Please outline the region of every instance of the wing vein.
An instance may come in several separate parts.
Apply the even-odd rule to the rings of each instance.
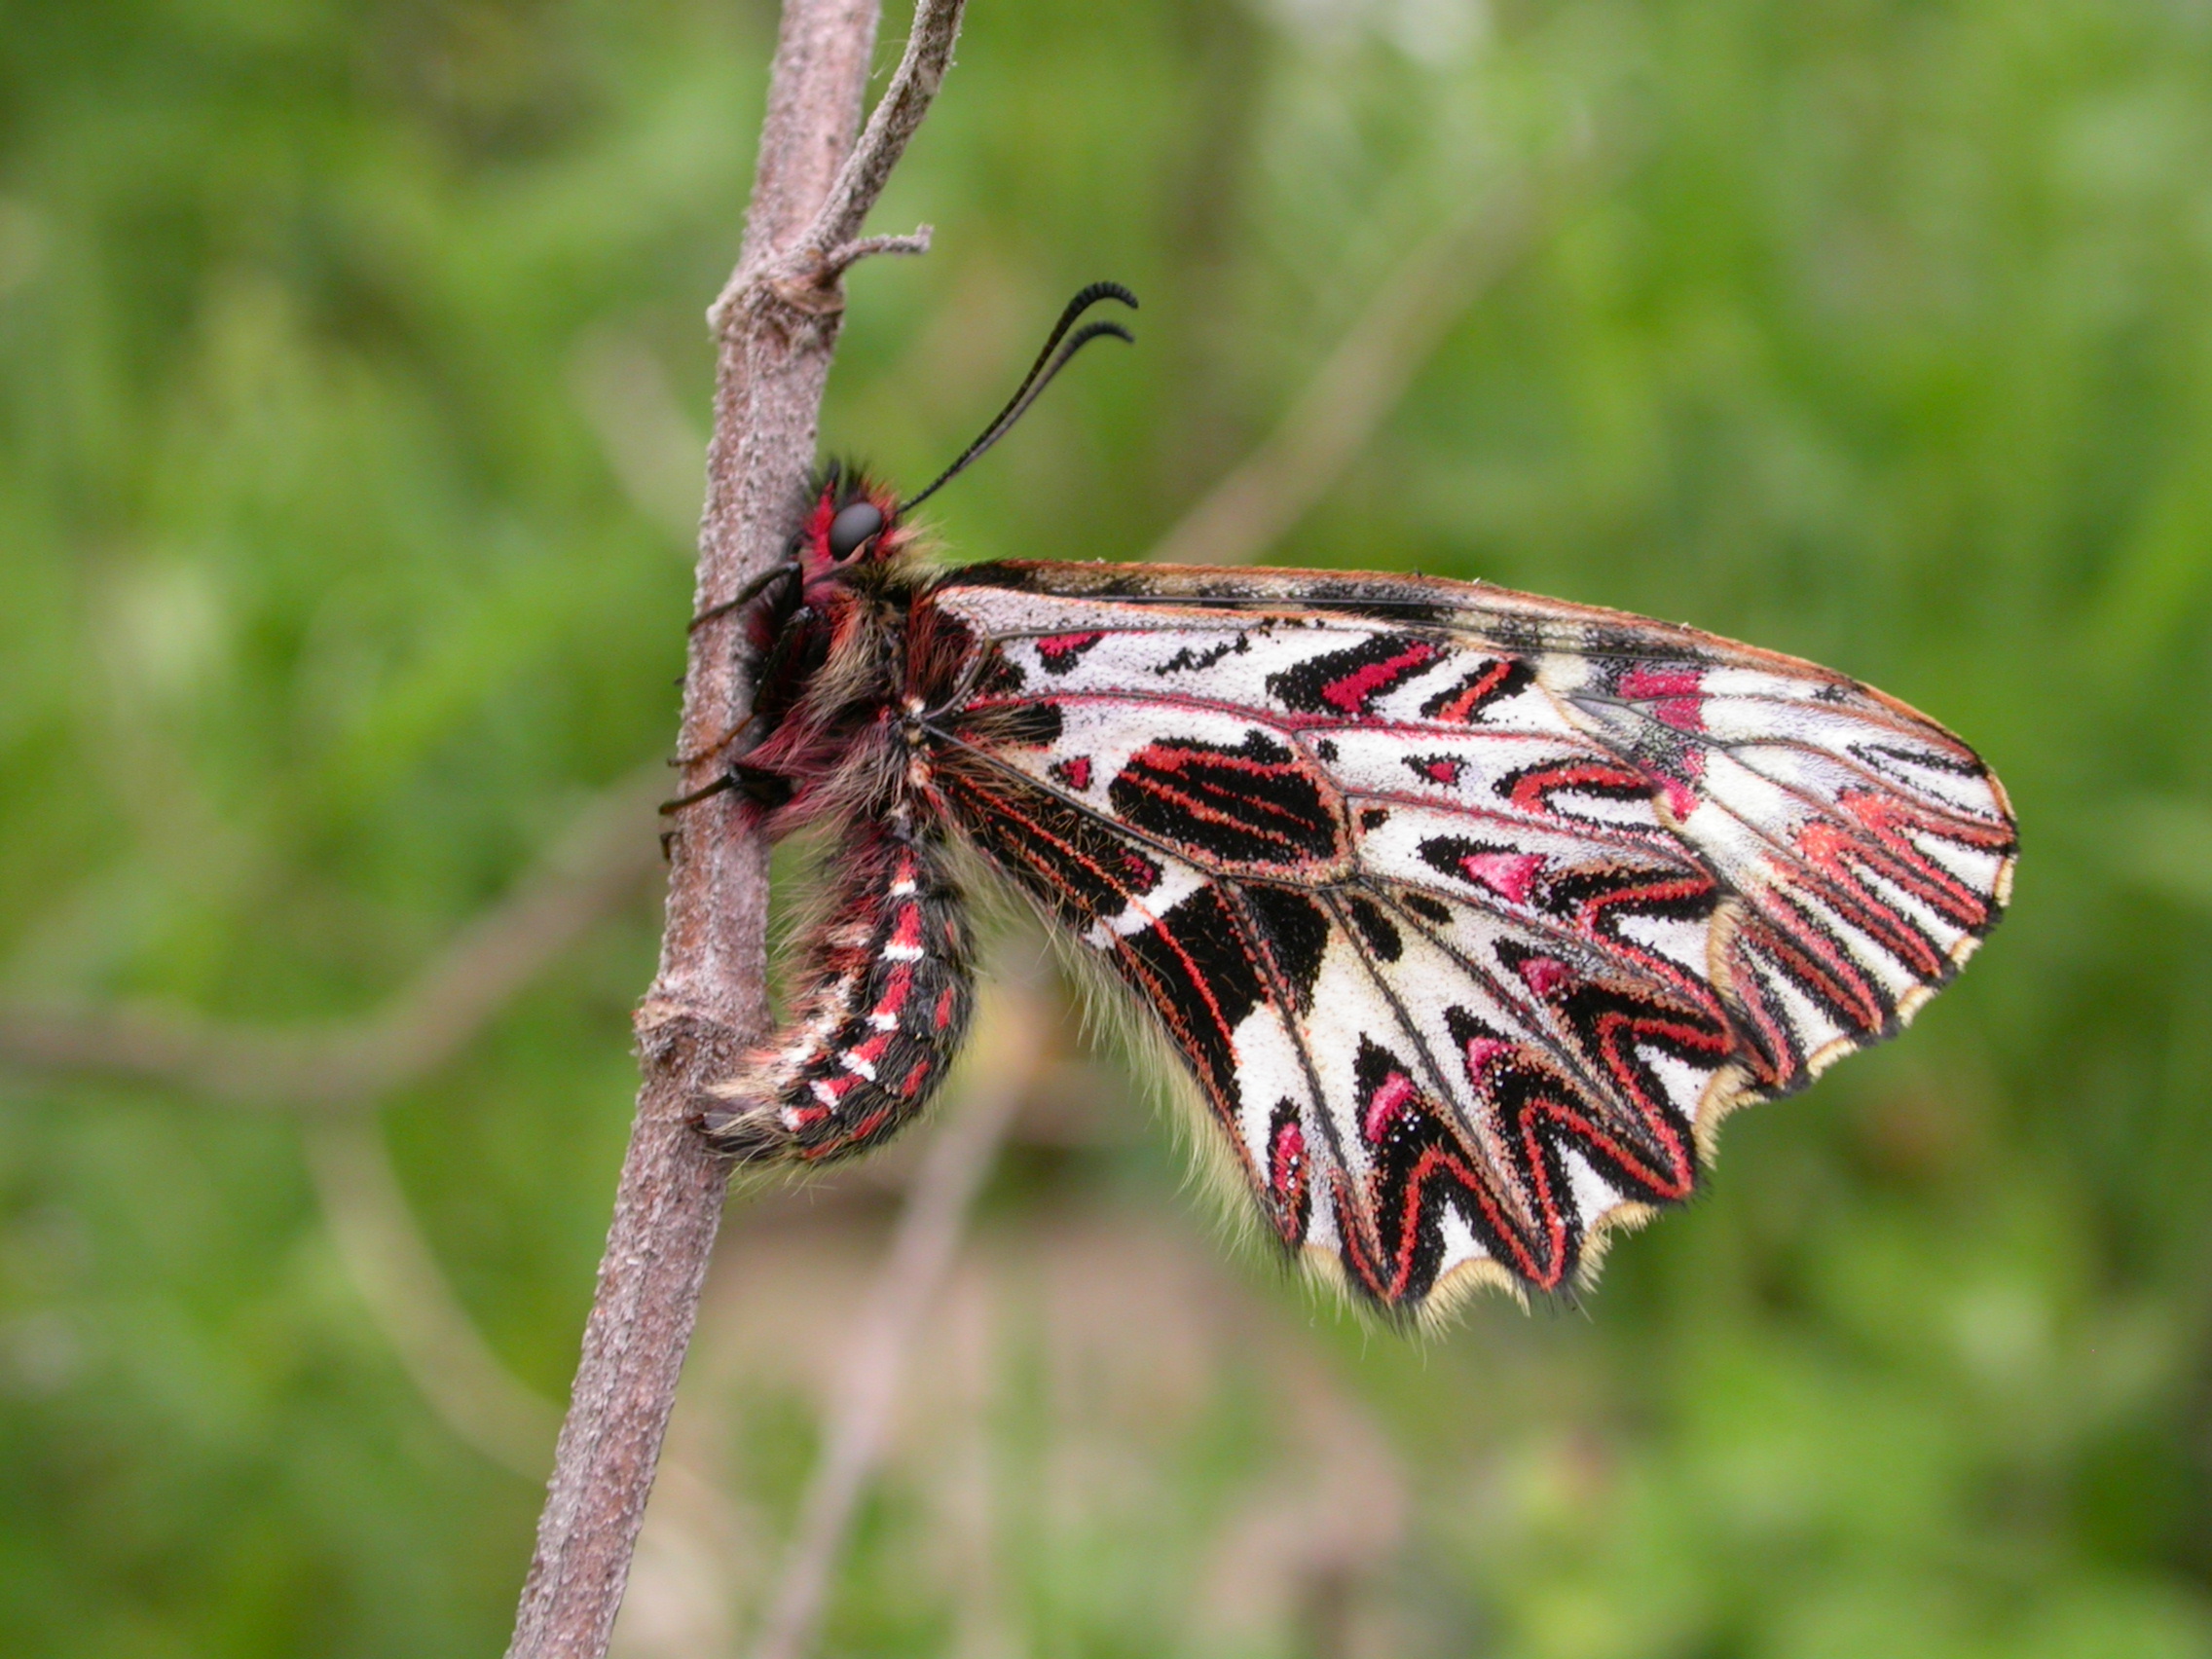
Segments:
[[[1536,1238],[1539,1229],[1529,1195],[1511,1175],[1510,1166],[1501,1166],[1499,1158],[1487,1148],[1481,1126],[1474,1122],[1470,1110],[1463,1108],[1448,1075],[1433,1054],[1426,1036],[1407,1011],[1404,1003],[1378,966],[1342,908],[1341,897],[1332,890],[1322,895],[1341,933],[1351,942],[1354,955],[1372,984],[1387,1004],[1398,1026],[1414,1050],[1434,1090],[1439,1106],[1451,1115],[1463,1146],[1477,1167],[1492,1175],[1491,1188],[1510,1204],[1514,1222],[1523,1232],[1525,1244]]]
[[[1308,1081],[1313,1107],[1339,1169],[1349,1175],[1354,1167],[1346,1155],[1334,1115],[1330,1112],[1327,1092],[1313,1060],[1306,1030],[1297,1013],[1295,1000],[1274,957],[1272,945],[1254,951],[1254,943],[1266,937],[1248,908],[1243,887],[1219,877],[1214,878],[1254,960],[1261,965],[1263,976]],[[1346,1218],[1335,1216],[1336,1225],[1342,1230]]]
[[[1387,888],[1362,877],[1356,885],[1402,918],[1423,939],[1485,988],[1498,1007],[1517,1012],[1532,1004],[1530,996],[1508,989],[1484,967],[1404,903]],[[1517,1020],[1530,1038],[1589,1094],[1603,1101],[1618,1115],[1622,1104],[1611,1088],[1588,1067],[1586,1060],[1570,1047],[1563,1044],[1549,1017],[1540,1016],[1533,1020]],[[1647,969],[1641,976],[1651,978]]]

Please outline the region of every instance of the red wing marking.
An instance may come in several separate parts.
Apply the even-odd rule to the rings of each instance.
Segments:
[[[1617,687],[1621,696],[1649,703],[1652,717],[1672,728],[1698,732],[1705,728],[1700,670],[1685,666],[1639,664],[1621,677]]]
[[[1348,850],[1342,800],[1313,762],[1286,742],[1259,728],[1251,728],[1236,746],[1190,739],[1157,739],[1126,758],[1108,787],[1108,797],[1119,817],[1207,867],[1291,873],[1311,866],[1337,867]]]
[[[1100,630],[1063,634],[1040,639],[1036,643],[1038,655],[1047,672],[1063,674],[1072,669],[1083,654],[1096,645],[1105,636]]]
[[[1286,709],[1312,714],[1333,713],[1354,719],[1367,715],[1377,699],[1442,660],[1446,650],[1440,644],[1413,636],[1378,634],[1347,647],[1311,657],[1268,678],[1267,686]]]
[[[1491,704],[1513,695],[1528,686],[1533,677],[1530,665],[1524,658],[1501,657],[1480,662],[1454,683],[1420,705],[1421,717],[1448,724],[1473,725]]]

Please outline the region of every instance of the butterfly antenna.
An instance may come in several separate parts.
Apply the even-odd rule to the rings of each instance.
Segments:
[[[1092,340],[1109,336],[1133,344],[1133,335],[1117,321],[1095,321],[1068,334],[1083,313],[1103,299],[1113,299],[1136,310],[1139,302],[1127,288],[1116,282],[1100,281],[1086,286],[1071,299],[1028,372],[1009,402],[970,446],[927,487],[899,505],[894,516],[903,517],[969,466],[1007,433],[1074,355]]]

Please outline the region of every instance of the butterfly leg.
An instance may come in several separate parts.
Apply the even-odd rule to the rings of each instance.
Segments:
[[[770,768],[758,767],[738,761],[714,782],[698,790],[661,803],[658,809],[660,816],[668,817],[701,801],[726,792],[738,793],[758,807],[771,810],[786,803],[793,793],[793,787],[788,778]]]
[[[686,631],[695,631],[715,619],[742,608],[765,593],[769,588],[801,572],[802,566],[795,559],[780,563],[750,582],[730,599],[710,607],[694,615]]]
[[[832,884],[822,918],[801,952],[805,976],[787,1027],[712,1092],[702,1126],[710,1141],[740,1161],[817,1161],[862,1150],[894,1134],[928,1102],[957,1051],[973,1006],[973,967],[966,904],[946,866],[943,845],[882,823],[859,829],[828,862]]]
[[[812,608],[802,605],[780,627],[776,640],[755,673],[755,685],[774,685],[788,674],[796,652],[807,644],[809,626],[818,616]],[[730,748],[749,749],[775,723],[772,716],[756,711],[751,718],[692,754],[677,756],[670,763],[687,768]],[[697,613],[688,627],[693,631],[720,616],[750,605],[763,596],[769,586],[800,571],[797,563],[786,563],[771,570],[731,600]]]

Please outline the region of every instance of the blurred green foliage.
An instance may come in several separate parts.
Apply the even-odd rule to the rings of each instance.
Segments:
[[[936,224],[938,252],[860,271],[824,432],[907,481],[927,477],[993,407],[1065,292],[1111,275],[1143,294],[1138,350],[1090,357],[940,509],[957,556],[1135,557],[1252,445],[1414,243],[1495,191],[1533,190],[1544,225],[1478,296],[1367,453],[1273,558],[1461,574],[1663,614],[1837,664],[1929,710],[1979,746],[2011,787],[2028,840],[2014,919],[1906,1040],[1730,1128],[1709,1198],[1617,1249],[1589,1319],[1489,1306],[1426,1347],[1361,1331],[1244,1262],[1230,1276],[1379,1427],[1409,1482],[1405,1524],[1350,1596],[1262,1636],[1211,1636],[1185,1617],[1221,1517],[1314,1454],[1252,1405],[1280,1367],[1252,1352],[1217,1365],[1123,1503],[1070,1516],[1041,1456],[1050,1366],[1009,1338],[993,1430],[1012,1650],[1042,1655],[1378,1652],[1568,1659],[2147,1659],[2212,1654],[2212,7],[2181,0],[977,0],[955,76],[875,222]],[[700,316],[734,253],[773,15],[701,0],[11,0],[0,18],[0,987],[14,1000],[148,998],[265,1024],[364,1013],[505,886],[583,800],[670,743],[710,360]],[[16,1082],[0,1107],[0,1641],[21,1655],[463,1655],[502,1642],[537,1494],[457,1441],[413,1389],[340,1265],[287,1122],[153,1090]],[[498,1356],[548,1397],[565,1390],[629,1111],[628,1008],[651,973],[656,907],[642,898],[381,1120],[426,1238]],[[872,1510],[832,1618],[839,1653],[983,1652],[899,1481]],[[1161,1133],[1014,1161],[993,1192],[993,1238],[1104,1208],[1206,1239]],[[814,1429],[799,1395],[758,1403],[725,1471],[781,1528]]]

